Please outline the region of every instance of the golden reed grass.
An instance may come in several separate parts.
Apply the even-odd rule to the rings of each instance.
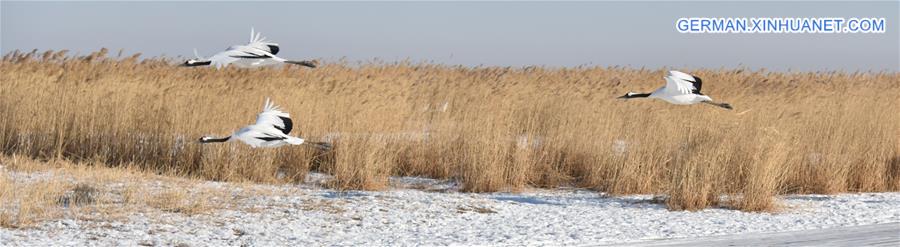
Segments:
[[[3,56],[0,90],[0,150],[7,155],[23,155],[37,159],[62,159],[118,166],[134,166],[163,173],[215,180],[271,183],[300,182],[311,169],[334,175],[328,185],[340,189],[378,189],[387,186],[389,176],[399,175],[457,179],[465,191],[484,192],[540,187],[575,186],[616,194],[651,193],[668,195],[667,205],[673,209],[695,210],[715,205],[730,205],[741,210],[773,210],[775,195],[786,193],[831,193],[865,191],[897,191],[900,184],[900,74],[879,72],[857,73],[830,72],[788,73],[731,69],[688,71],[705,79],[704,93],[735,106],[734,112],[705,105],[677,106],[654,100],[619,101],[614,98],[629,91],[651,91],[662,84],[665,71],[623,68],[470,67],[404,63],[326,64],[315,69],[288,67],[249,70],[175,67],[168,59],[106,58],[106,49],[86,56],[68,56],[63,52],[14,52]],[[205,134],[225,135],[253,121],[267,96],[293,115],[298,135],[309,139],[331,141],[335,147],[328,153],[304,147],[251,149],[239,144],[201,145],[195,141]]]
[[[259,195],[266,192],[242,189],[240,193],[232,195],[230,190],[198,186],[200,180],[157,176],[150,171],[143,171],[128,167],[107,167],[103,164],[75,163],[60,159],[41,161],[16,155],[0,156],[0,163],[3,167],[0,171],[0,227],[9,228],[21,228],[30,227],[50,219],[65,218],[87,220],[102,220],[121,219],[136,213],[151,213],[155,210],[193,215],[209,213],[220,209],[238,206],[240,202],[233,199],[235,195]]]

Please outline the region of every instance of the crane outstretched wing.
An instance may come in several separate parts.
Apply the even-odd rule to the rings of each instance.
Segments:
[[[677,71],[669,71],[668,75],[665,78],[667,82],[665,87],[668,92],[675,94],[700,94],[701,83],[700,79],[685,73]]]
[[[280,63],[284,62],[285,60],[268,52],[241,45],[242,46],[234,46],[230,47],[225,51],[218,53],[210,58],[214,66],[219,67],[223,67],[233,63],[241,62],[245,68],[247,65],[256,66],[261,66]]]
[[[226,51],[222,52],[228,55],[227,56],[234,58],[243,59],[263,59],[272,58],[274,54],[272,54],[267,51],[244,45],[236,45],[229,47]]]
[[[249,42],[246,46],[268,52],[274,55],[278,53],[280,49],[278,43],[270,42],[266,41],[266,38],[261,36],[261,33],[255,32],[253,28],[251,28],[251,34]]]
[[[700,91],[702,87],[702,81],[699,77],[678,71],[670,71],[668,75],[673,76],[682,80],[689,82],[693,87],[692,93],[696,94],[700,94]]]
[[[231,50],[227,50],[218,53],[214,55],[209,58],[212,63],[212,65],[218,68],[221,68],[226,66],[241,59],[233,56],[239,54],[239,51]]]
[[[255,125],[262,127],[268,127],[270,126],[280,131],[286,135],[290,133],[293,127],[293,123],[288,113],[281,111],[278,106],[277,106],[267,98],[262,112],[258,116]]]

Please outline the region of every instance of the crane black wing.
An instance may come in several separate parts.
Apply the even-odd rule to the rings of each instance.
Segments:
[[[290,133],[293,128],[293,122],[290,117],[288,113],[283,112],[268,99],[267,98],[263,111],[258,116],[255,125],[266,127],[271,127],[279,131],[280,131],[286,135]]]
[[[283,125],[283,127],[275,126],[274,127],[279,130],[283,132],[285,134],[289,134],[291,131],[293,127],[293,123],[291,119],[288,117],[279,116],[279,117],[282,121]]]
[[[691,76],[695,79],[694,80],[692,83],[694,87],[694,88],[692,91],[693,95],[694,94],[702,95],[701,91],[702,83],[702,79],[696,76]]]

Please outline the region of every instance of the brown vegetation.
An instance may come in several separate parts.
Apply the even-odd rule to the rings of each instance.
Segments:
[[[224,208],[243,208],[243,204],[238,197],[245,195],[235,191],[244,191],[248,194],[261,194],[255,188],[210,188],[206,186],[196,186],[202,181],[159,176],[126,167],[109,168],[100,164],[76,164],[62,160],[38,161],[15,155],[0,157],[0,163],[3,167],[0,171],[0,227],[16,228],[32,226],[46,219],[63,218],[71,218],[87,220],[102,220],[119,219],[134,213],[146,213],[153,210],[165,213],[178,213],[190,215],[201,214]]]
[[[271,183],[300,182],[311,169],[335,175],[328,185],[341,189],[379,189],[388,185],[387,176],[408,175],[458,179],[465,191],[481,192],[539,187],[576,186],[616,194],[651,193],[668,195],[667,205],[673,209],[694,210],[721,204],[752,211],[773,209],[773,195],[785,193],[832,193],[862,191],[897,191],[900,187],[900,76],[896,73],[784,73],[740,70],[689,70],[705,80],[704,93],[735,106],[734,112],[706,105],[678,106],[651,100],[620,101],[614,98],[629,91],[650,91],[663,84],[664,71],[625,68],[465,67],[410,63],[326,64],[313,70],[290,67],[250,70],[229,68],[220,70],[176,67],[164,59],[106,58],[103,52],[74,58],[59,52],[6,54],[0,66],[0,152],[46,160],[61,159],[82,163],[135,167],[149,171],[211,180]],[[308,148],[251,149],[236,143],[201,145],[195,141],[205,134],[226,135],[253,120],[268,96],[294,117],[296,133],[308,139],[333,141],[334,150],[324,153]]]

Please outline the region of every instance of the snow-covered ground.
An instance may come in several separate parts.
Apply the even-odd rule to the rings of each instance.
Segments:
[[[498,193],[480,194],[456,192],[453,182],[414,178],[392,178],[392,189],[378,192],[346,191],[342,192],[323,188],[314,183],[326,179],[323,175],[312,174],[309,185],[240,185],[253,187],[253,191],[273,191],[243,198],[238,202],[242,207],[223,209],[192,215],[162,211],[135,213],[120,219],[84,220],[65,218],[46,221],[30,228],[16,229],[0,229],[0,246],[114,245],[213,246],[238,245],[265,246],[286,245],[301,246],[342,245],[366,246],[427,245],[580,245],[626,243],[651,240],[733,234],[815,229],[895,222],[900,222],[900,193],[869,193],[828,196],[820,195],[799,195],[782,198],[783,211],[776,213],[749,213],[727,209],[709,209],[695,212],[669,211],[650,196],[609,197],[601,193],[576,189],[534,190],[517,193]],[[202,182],[194,187],[230,190],[238,185],[214,182]]]

